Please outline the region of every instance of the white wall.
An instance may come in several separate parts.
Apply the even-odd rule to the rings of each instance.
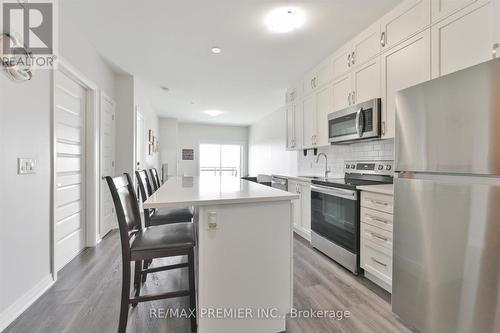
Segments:
[[[168,176],[173,176],[177,175],[177,158],[178,136],[178,120],[171,118],[160,118],[159,122],[160,144],[160,149],[161,163],[168,163]]]
[[[170,140],[165,150],[162,149],[162,161],[169,161],[169,166],[169,170],[177,170],[177,175],[182,175],[193,176],[199,174],[199,143],[205,143],[236,144],[242,144],[242,160],[241,171],[242,175],[247,175],[248,163],[247,159],[248,153],[248,128],[240,126],[226,126],[186,123],[178,123],[174,120],[166,120],[162,119],[160,129],[160,146],[163,147],[165,141]],[[194,149],[194,161],[182,161],[182,149]],[[174,148],[173,142],[178,142],[175,148],[176,154],[175,167],[170,165],[174,163],[172,160],[172,152]],[[177,127],[176,140],[173,137],[172,131]],[[172,171],[168,172],[172,175]]]
[[[158,87],[154,87],[145,81],[135,76],[134,79],[134,91],[135,103],[138,109],[137,109],[142,115],[144,119],[144,138],[145,146],[143,150],[145,154],[144,159],[146,168],[156,168],[159,172],[160,163],[159,152],[155,152],[150,155],[148,153],[148,131],[153,130],[154,135],[159,138],[159,118],[151,105],[150,90],[153,89],[158,89]]]
[[[2,143],[0,147],[0,226],[5,232],[0,233],[0,331],[7,325],[50,284],[50,251],[51,245],[50,234],[51,222],[50,215],[51,195],[50,191],[51,143],[52,73],[47,70],[36,70],[31,81],[22,83],[12,82],[0,70],[0,139]],[[92,81],[110,97],[115,98],[114,71],[98,54],[89,42],[73,25],[70,18],[61,14],[59,23],[60,31],[60,54],[67,62]],[[37,173],[33,175],[17,176],[17,161],[18,157],[36,158],[37,162]]]
[[[389,140],[380,140],[348,145],[338,145],[318,148],[318,154],[322,152],[328,155],[328,165],[331,171],[329,177],[343,177],[345,161],[350,160],[394,160],[394,139]],[[323,157],[316,163],[317,156],[314,156],[313,151],[309,150],[305,158],[301,151],[299,155],[298,173],[301,175],[311,175],[320,176],[324,175],[325,167],[325,161]]]
[[[297,172],[297,157],[298,153],[295,151],[286,151],[286,138],[285,115],[285,109],[281,108],[249,127],[249,174],[253,176],[260,174],[274,174],[295,175]]]
[[[135,169],[135,163],[136,163],[134,154],[135,150],[135,145],[134,134],[135,130],[134,91],[134,80],[132,76],[128,75],[116,75],[115,79],[116,101],[116,157],[115,170],[117,174],[128,173],[132,175]]]
[[[3,328],[2,324],[9,321],[8,317],[15,309],[9,307],[50,274],[50,169],[51,161],[50,152],[51,140],[50,136],[51,90],[52,73],[46,70],[35,72],[34,78],[29,82],[20,84],[11,81],[0,71],[0,143],[0,223],[0,264],[0,332]],[[37,174],[17,176],[17,157],[35,158],[37,162]]]

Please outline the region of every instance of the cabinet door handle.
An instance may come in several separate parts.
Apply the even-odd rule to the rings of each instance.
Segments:
[[[353,50],[351,58],[352,65],[355,65],[355,53]]]
[[[317,79],[316,76],[313,80],[313,87],[316,88],[317,87],[316,80]]]
[[[383,32],[381,34],[380,42],[382,47],[385,47],[386,43],[386,34],[387,33]]]
[[[351,93],[352,95],[351,91],[348,95],[347,99],[348,101],[348,105],[351,105]]]
[[[381,223],[388,224],[388,221],[384,219],[379,218],[371,215],[368,215],[366,216],[373,220]]]
[[[384,267],[387,267],[387,264],[383,263],[375,258],[373,257],[371,257],[372,261]]]
[[[388,206],[389,204],[389,203],[376,200],[370,200],[373,204],[385,206]]]
[[[374,237],[379,239],[383,241],[388,241],[388,238],[378,235],[372,232],[371,235]]]
[[[351,56],[350,52],[347,59],[348,67],[351,67]]]
[[[356,93],[354,90],[352,93],[352,104],[355,104],[356,102],[356,98],[355,95],[356,97]]]
[[[382,121],[382,135],[385,135],[386,133],[386,122],[384,121]]]

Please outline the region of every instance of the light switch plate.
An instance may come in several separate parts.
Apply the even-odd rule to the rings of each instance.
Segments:
[[[31,158],[18,158],[18,175],[35,174],[36,172],[36,160]]]

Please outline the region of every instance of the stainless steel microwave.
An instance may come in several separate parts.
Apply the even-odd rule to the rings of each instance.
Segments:
[[[329,142],[333,144],[344,143],[349,143],[357,141],[372,140],[381,137],[381,99],[379,98],[352,106],[348,108],[331,113],[328,116],[328,124]]]

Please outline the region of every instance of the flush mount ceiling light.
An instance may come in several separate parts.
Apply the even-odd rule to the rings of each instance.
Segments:
[[[219,47],[215,46],[211,48],[211,52],[215,54],[220,54],[222,51],[223,50]]]
[[[273,10],[266,16],[265,22],[268,29],[273,32],[278,33],[285,33],[293,31],[303,26],[305,22],[305,16],[302,10],[296,7],[281,7]]]
[[[170,89],[168,87],[164,86],[160,86],[160,87],[163,91],[168,92]]]
[[[213,117],[221,115],[223,112],[219,110],[207,110],[203,111],[204,113],[209,115]]]

